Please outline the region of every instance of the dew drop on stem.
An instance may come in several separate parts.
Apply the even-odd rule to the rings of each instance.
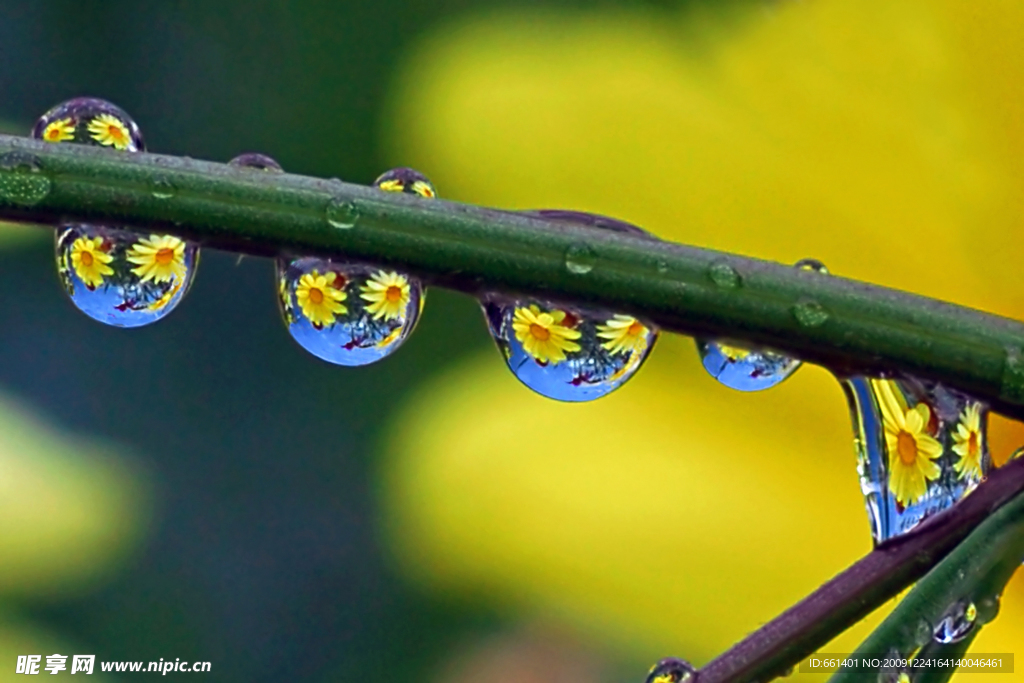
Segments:
[[[199,259],[199,245],[172,235],[137,230],[129,226],[101,223],[63,222],[56,227],[56,256],[58,272],[62,285],[76,307],[95,320],[117,327],[138,327],[161,320],[180,303],[192,282]],[[144,151],[143,138],[136,123],[122,110],[109,102],[93,98],[76,98],[56,106],[39,118],[32,130],[32,137],[54,144],[70,143],[90,145],[127,153]],[[170,191],[156,183],[151,190],[155,197]]]
[[[279,304],[286,327],[295,341],[314,356],[331,363],[346,366],[367,365],[394,353],[411,334],[418,320],[425,301],[425,290],[418,278],[399,270],[342,258],[306,257],[278,258],[276,265]],[[434,187],[425,176],[409,168],[397,168],[382,174],[373,184],[381,191],[401,192],[429,200],[437,195]],[[348,228],[355,224],[355,217],[339,207],[333,217]],[[268,169],[280,170],[276,163],[264,157],[261,161],[249,159],[245,165],[256,168],[258,162]]]

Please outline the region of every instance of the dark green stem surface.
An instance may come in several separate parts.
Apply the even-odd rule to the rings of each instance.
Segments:
[[[697,336],[749,341],[843,372],[902,371],[956,387],[990,403],[998,412],[1024,418],[1024,326],[1019,322],[898,291],[764,261],[605,230],[598,224],[586,225],[377,190],[333,180],[260,172],[178,157],[122,153],[80,145],[54,145],[20,137],[0,136],[0,218],[47,224],[70,220],[112,223],[169,231],[219,249],[262,255],[337,255],[404,268],[435,284],[474,294],[487,290],[527,294],[630,313],[673,331]]]

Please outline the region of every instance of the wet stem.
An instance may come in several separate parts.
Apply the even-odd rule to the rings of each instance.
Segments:
[[[738,339],[849,374],[907,373],[955,388],[990,404],[994,410],[1015,418],[1024,418],[1024,325],[1008,319],[909,294],[804,269],[602,229],[593,216],[576,223],[376,190],[343,182],[279,173],[251,173],[223,164],[141,153],[126,154],[82,145],[52,145],[26,138],[0,135],[0,219],[48,225],[63,222],[123,224],[169,232],[210,247],[271,257],[286,255],[339,256],[403,269],[432,284],[479,296],[483,292],[531,296],[621,311],[672,331],[707,339]],[[959,545],[973,544],[971,531],[1002,507],[1024,510],[1024,461],[1014,461],[990,476],[967,498],[897,540],[886,543],[700,670],[699,683],[764,681],[777,676],[924,575]]]

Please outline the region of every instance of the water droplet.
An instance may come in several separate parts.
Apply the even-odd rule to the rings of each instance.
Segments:
[[[336,228],[343,229],[349,229],[354,228],[359,217],[359,211],[354,201],[337,198],[332,198],[329,202],[326,208],[326,218],[329,224]]]
[[[1015,347],[1007,347],[1000,390],[1000,397],[1012,402],[1024,402],[1024,358],[1020,349]]]
[[[153,180],[151,186],[151,193],[154,198],[161,199],[168,199],[173,197],[176,193],[176,189],[172,182],[166,178],[158,177]]]
[[[937,643],[950,644],[963,640],[973,629],[977,618],[977,610],[974,603],[959,601],[950,607],[934,629],[934,639]]]
[[[489,329],[513,374],[523,383],[541,395],[558,400],[576,402],[592,400],[605,395],[619,387],[635,374],[647,357],[658,335],[657,329],[650,323],[619,312],[570,305],[534,298],[517,298],[486,292],[481,301]],[[544,209],[521,213],[561,222],[641,235],[647,234],[635,226],[592,214],[570,211]],[[567,257],[567,269],[585,274],[594,265],[585,258],[577,262]]]
[[[665,274],[669,271],[669,266],[667,262],[660,259],[656,264],[656,271],[660,274]]]
[[[993,622],[998,615],[1000,608],[1000,600],[999,596],[988,596],[981,599],[976,602],[976,615],[978,624],[987,624]]]
[[[922,647],[930,642],[933,637],[933,628],[929,622],[922,619],[917,622],[913,634],[913,643],[915,647]]]
[[[269,172],[283,172],[282,168],[278,162],[269,156],[259,153],[244,153],[233,158],[228,163],[233,166],[245,169],[268,171]]]
[[[687,683],[695,678],[696,673],[696,669],[686,661],[678,658],[666,658],[659,661],[655,666],[651,668],[644,683]]]
[[[696,343],[703,367],[713,377],[726,386],[741,391],[758,391],[777,385],[792,375],[802,365],[800,361],[770,350],[755,350],[722,341],[712,341],[697,339]]]
[[[821,274],[830,274],[824,263],[819,260],[811,258],[805,258],[798,261],[794,264],[794,267],[800,270],[815,272]]]
[[[0,156],[0,201],[22,206],[34,206],[44,199],[50,192],[52,184],[50,178],[43,174],[39,159],[31,154],[18,151],[11,151]]]
[[[724,262],[715,262],[709,268],[709,276],[713,283],[719,287],[725,289],[734,289],[740,286],[741,280],[739,273],[731,266]]]
[[[592,248],[584,244],[573,244],[568,247],[565,257],[565,262],[566,268],[570,273],[578,275],[584,275],[592,271],[597,259],[596,255]]]
[[[414,329],[425,302],[425,291],[418,279],[404,272],[343,259],[306,257],[294,259],[277,259],[277,274],[280,306],[290,334],[305,349],[323,360],[340,365],[357,366],[369,364],[387,356],[397,350]],[[433,198],[437,194],[427,179],[411,169],[404,168],[386,172],[374,184],[383,191],[403,192]]]
[[[170,235],[136,231],[126,226],[102,224],[63,223],[57,227],[56,254],[59,277],[72,302],[87,315],[101,322],[118,327],[138,327],[162,319],[179,304],[191,284],[199,258],[199,245]],[[33,137],[52,143],[86,144],[126,152],[144,150],[143,138],[135,122],[121,109],[105,101],[92,98],[77,98],[58,105],[40,117],[32,131]]]
[[[906,376],[893,379],[853,376],[842,381],[851,411],[858,473],[868,512],[873,538],[878,543],[905,533],[926,519],[948,508],[972,491],[992,467],[987,442],[987,406],[967,395],[937,383]]]
[[[794,316],[801,325],[807,327],[817,327],[823,324],[828,320],[829,316],[828,312],[817,302],[812,300],[803,300],[793,305],[792,310]]]

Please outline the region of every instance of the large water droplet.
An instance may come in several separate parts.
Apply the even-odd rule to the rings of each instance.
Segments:
[[[987,624],[993,622],[998,615],[1000,608],[1000,596],[987,596],[976,601],[977,617],[977,623],[982,624]]]
[[[11,151],[0,156],[0,202],[8,203],[22,206],[34,206],[44,199],[50,192],[52,184],[50,178],[42,173],[41,165],[38,158],[28,153],[17,151]]]
[[[516,298],[488,292],[481,301],[490,332],[515,376],[527,386],[542,395],[558,400],[576,402],[592,400],[610,393],[634,375],[646,359],[658,336],[658,331],[651,323],[617,312],[565,304],[534,298]],[[637,227],[594,214],[557,210],[539,210],[525,213],[551,220],[643,235],[647,235]]]
[[[678,658],[666,658],[659,661],[655,666],[651,668],[644,683],[687,683],[692,680],[696,674],[696,669],[686,661]]]
[[[769,349],[758,349],[723,340],[710,340],[697,338],[696,342],[702,365],[709,374],[727,387],[741,391],[759,391],[775,386],[791,376],[802,365],[801,361]],[[740,286],[740,277],[733,268],[722,261],[711,266],[710,276],[720,287],[729,288]],[[796,269],[827,273],[823,263],[812,259],[804,259],[793,265]]]
[[[74,304],[87,315],[101,322],[120,327],[136,327],[154,322],[164,317],[178,305],[191,284],[199,257],[198,245],[170,235],[138,231],[126,226],[103,224],[64,223],[57,227],[56,254],[59,277]],[[58,105],[40,117],[32,131],[33,137],[52,143],[78,143],[131,152],[144,150],[144,143],[137,125],[123,110],[105,101],[92,98],[77,98]]]
[[[289,332],[302,347],[323,360],[344,366],[357,366],[369,364],[393,353],[411,333],[422,310],[426,294],[418,279],[404,272],[343,259],[306,257],[293,259],[277,259],[277,274],[280,306]],[[403,192],[427,198],[437,196],[434,188],[426,178],[412,169],[402,168],[387,172],[377,179],[375,186],[384,191]]]
[[[950,507],[974,489],[992,467],[987,442],[987,406],[967,395],[934,382],[903,376],[894,379],[853,376],[842,381],[851,410],[858,471],[874,539],[878,543],[907,532],[925,519]]]
[[[973,602],[958,601],[951,606],[940,620],[934,631],[934,639],[937,643],[950,644],[964,640],[974,627],[977,619],[977,608]]]
[[[592,271],[596,262],[596,254],[592,248],[584,244],[574,244],[569,246],[566,252],[565,261],[566,269],[571,273],[577,275],[584,275]]]

